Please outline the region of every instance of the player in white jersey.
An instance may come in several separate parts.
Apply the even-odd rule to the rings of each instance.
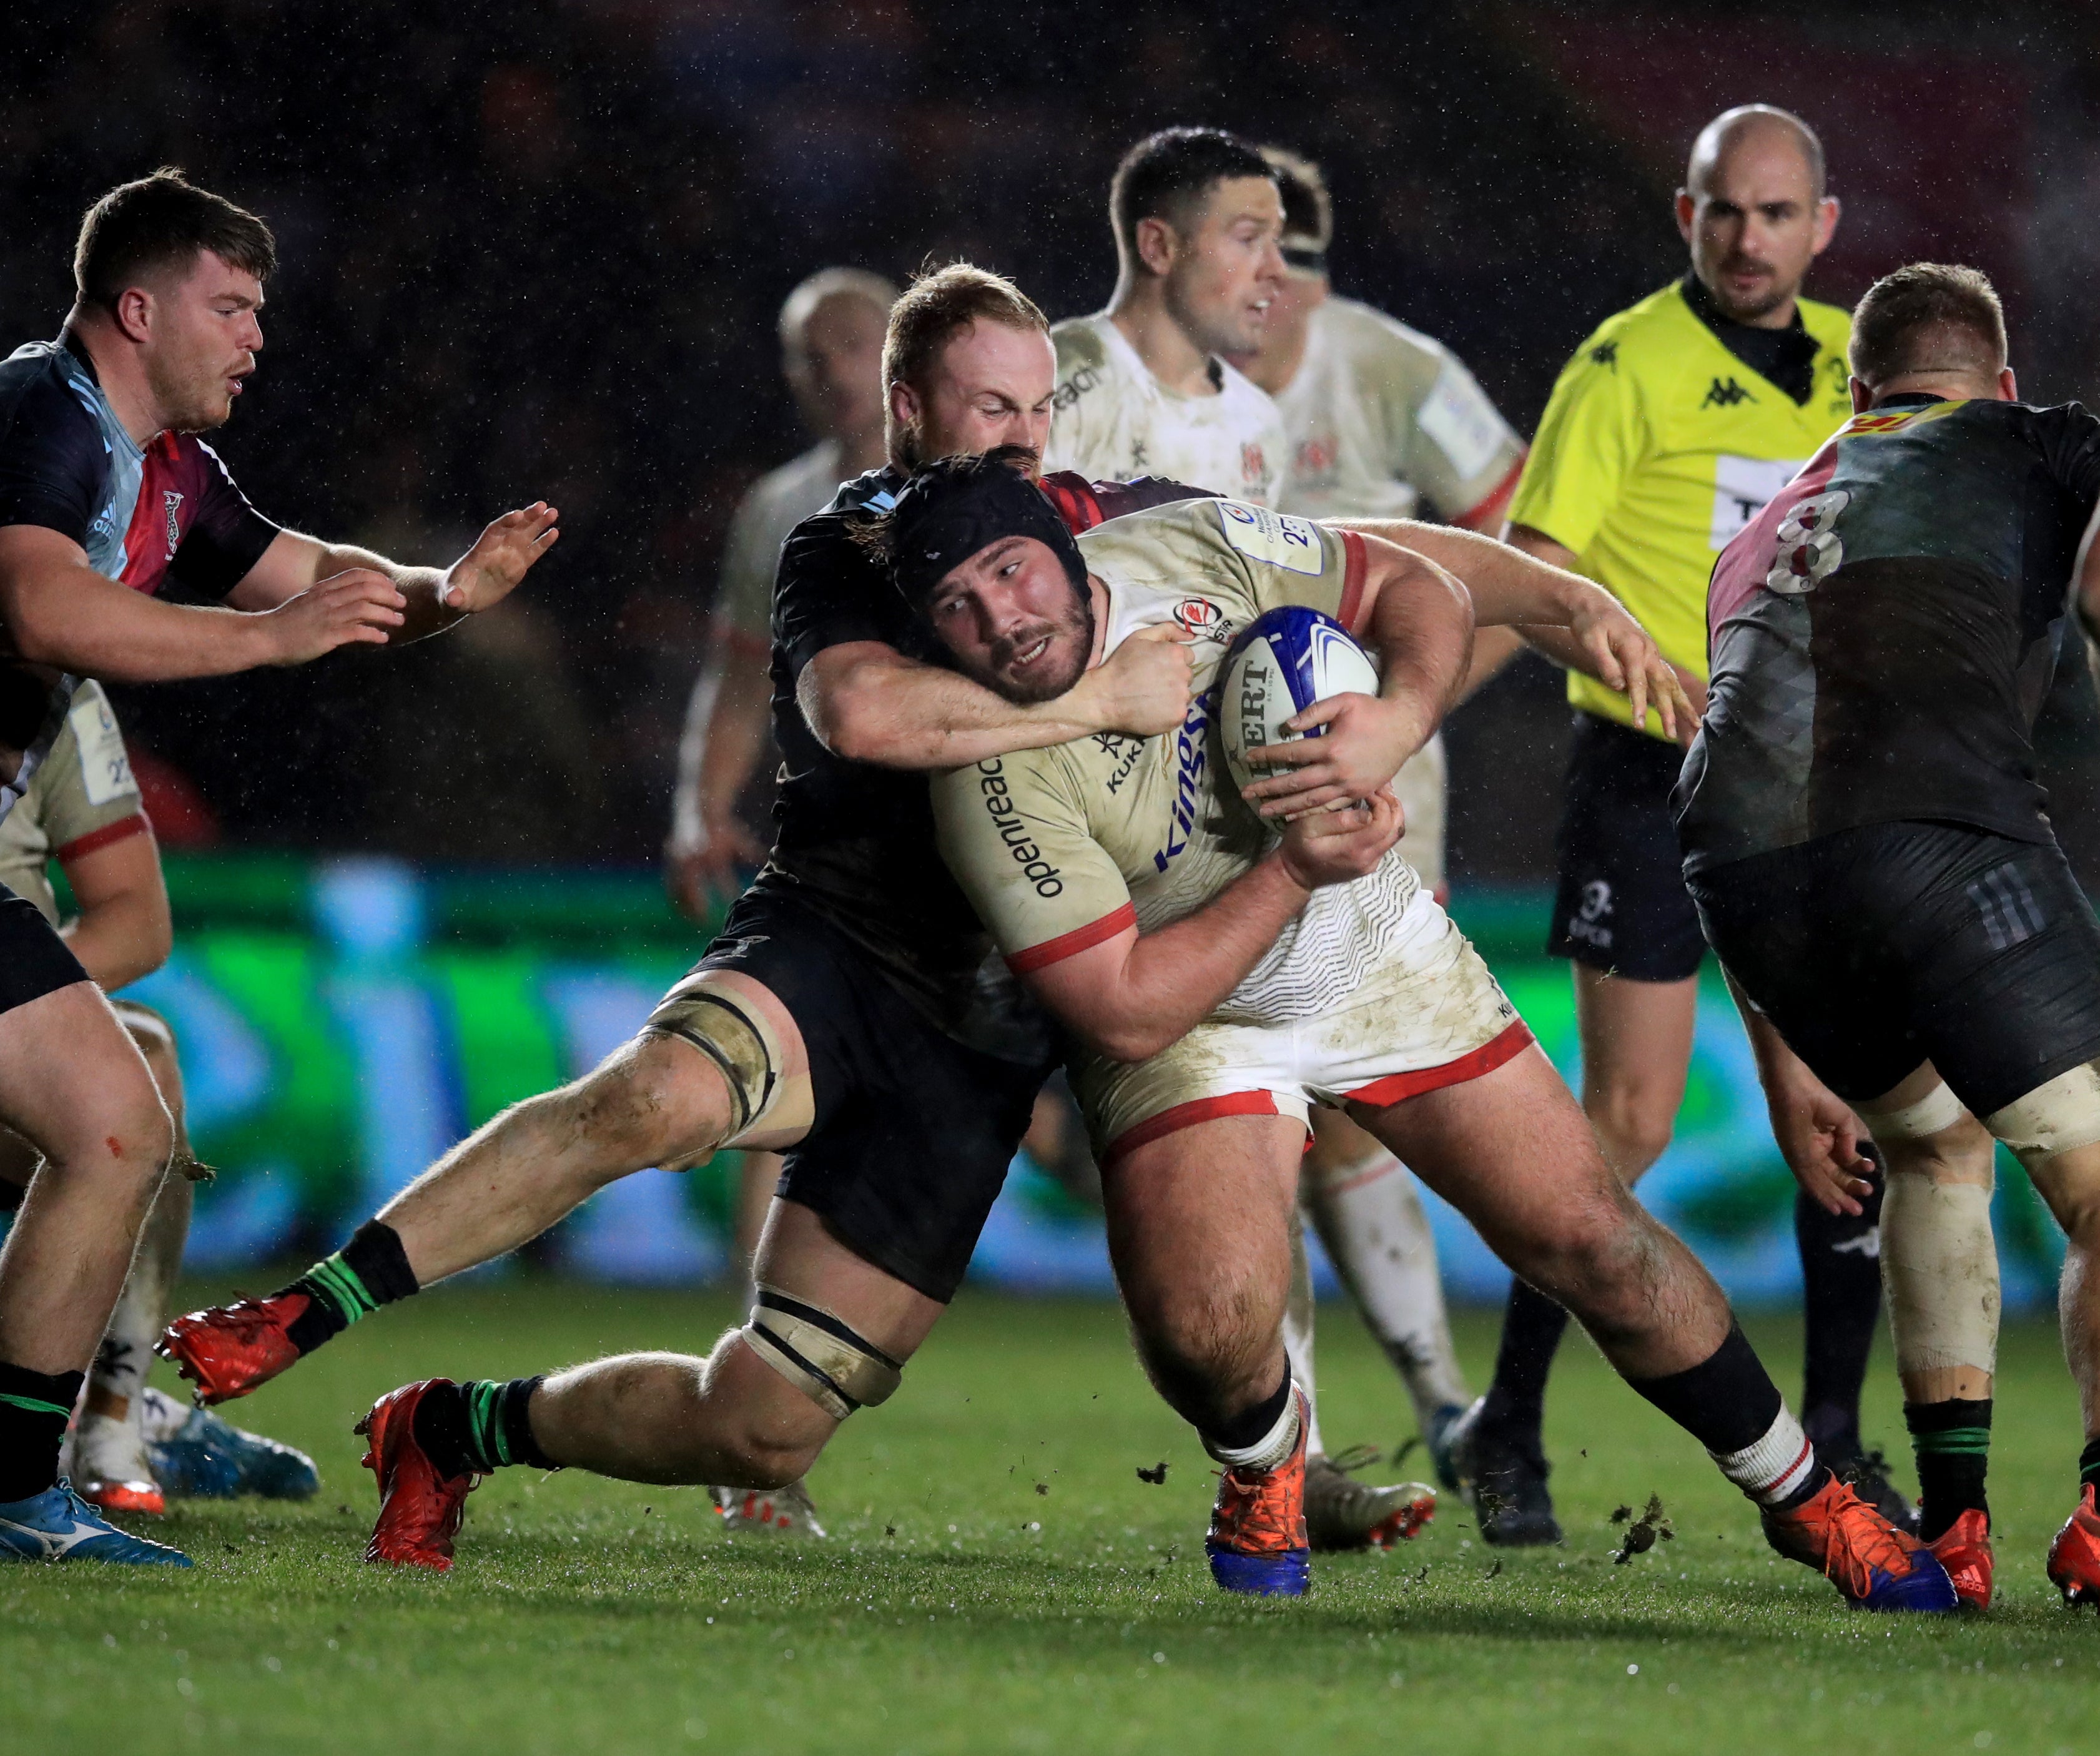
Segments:
[[[1270,504],[1282,474],[1286,440],[1281,418],[1270,397],[1228,364],[1224,356],[1254,347],[1284,272],[1277,247],[1283,213],[1275,175],[1256,148],[1217,129],[1171,128],[1148,137],[1125,155],[1111,185],[1110,209],[1120,267],[1115,290],[1105,311],[1053,326],[1057,366],[1054,422],[1043,466],[1108,481],[1159,476],[1260,505]]]
[[[1288,1595],[1305,1590],[1304,1422],[1279,1333],[1289,1277],[1289,1224],[1308,1106],[1339,1104],[1462,1208],[1517,1271],[1576,1312],[1631,1386],[1699,1440],[1728,1478],[1758,1503],[1773,1546],[1824,1572],[1855,1604],[1951,1610],[1955,1595],[1938,1562],[1823,1467],[1708,1275],[1609,1170],[1578,1107],[1480,961],[1398,855],[1391,777],[1428,735],[1463,679],[1477,601],[1489,620],[1591,629],[1577,646],[1617,686],[1660,691],[1665,718],[1683,704],[1660,655],[1609,597],[1554,570],[1507,570],[1496,543],[1464,533],[1396,526],[1464,571],[1466,582],[1394,541],[1209,498],[1132,514],[1074,539],[1015,467],[1011,449],[930,465],[908,483],[879,532],[897,586],[965,676],[1018,702],[1053,700],[1127,640],[1185,630],[1198,694],[1177,737],[1093,737],[977,762],[936,779],[933,810],[944,857],[1021,982],[1075,1035],[1074,1079],[1103,1150],[1112,1252],[1147,1370],[1224,1468],[1207,1550],[1220,1585]],[[1233,795],[1209,760],[1210,684],[1237,629],[1282,604],[1317,608],[1357,632],[1382,662],[1379,694],[1334,696],[1286,722],[1323,734],[1248,752],[1250,763],[1286,769]],[[1382,836],[1383,855],[1348,879],[1306,869],[1307,844]]]
[[[1332,294],[1326,267],[1333,229],[1331,199],[1318,166],[1297,154],[1269,145],[1261,151],[1277,174],[1285,216],[1281,248],[1286,271],[1255,348],[1232,361],[1275,399],[1287,431],[1286,474],[1276,505],[1304,518],[1413,518],[1420,509],[1448,523],[1495,536],[1521,470],[1526,448],[1462,363],[1440,343],[1366,305]],[[1453,1349],[1432,1233],[1412,1180],[1388,1153],[1338,1110],[1317,1110],[1300,1201],[1368,1326],[1401,1375],[1440,1483],[1454,1489],[1446,1435],[1471,1400]],[[1407,858],[1440,902],[1445,895],[1445,757],[1440,733],[1404,766],[1393,783],[1405,815]],[[1312,1385],[1314,1309],[1309,1284],[1300,1276],[1285,1324],[1295,1371]],[[1352,1495],[1316,1462],[1322,1449],[1316,1418],[1308,1502],[1345,1504]],[[1512,631],[1482,629],[1476,653],[1499,653]]]

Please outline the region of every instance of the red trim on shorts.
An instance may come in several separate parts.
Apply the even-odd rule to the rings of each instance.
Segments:
[[[1336,618],[1353,636],[1360,633],[1358,621],[1368,563],[1367,552],[1361,534],[1352,530],[1340,532],[1345,554],[1345,570],[1343,588]]]
[[[1522,452],[1498,485],[1472,509],[1453,519],[1453,524],[1493,536],[1498,532],[1484,530],[1489,518],[1499,519],[1506,512],[1508,503],[1512,500],[1528,457],[1528,449]]]
[[[1126,928],[1136,927],[1134,904],[1127,902],[1118,910],[1089,924],[1010,955],[1004,960],[1015,975],[1025,975],[1084,951],[1116,936]]]
[[[1527,1026],[1519,1018],[1488,1043],[1450,1062],[1433,1068],[1392,1074],[1343,1095],[1350,1101],[1382,1108],[1432,1091],[1471,1081],[1506,1064],[1536,1040]]]
[[[142,811],[77,838],[53,850],[53,856],[64,864],[150,830],[148,820]]]
[[[1129,1128],[1110,1144],[1101,1158],[1103,1168],[1110,1167],[1135,1149],[1171,1133],[1218,1118],[1237,1115],[1282,1115],[1272,1093],[1264,1090],[1233,1093],[1191,1101],[1171,1107]]]

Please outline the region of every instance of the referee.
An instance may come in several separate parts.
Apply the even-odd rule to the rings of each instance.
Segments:
[[[1697,136],[1675,213],[1692,258],[1690,273],[1604,322],[1582,343],[1557,382],[1511,508],[1508,540],[1538,557],[1592,577],[1617,594],[1654,638],[1696,702],[1704,701],[1706,585],[1716,556],[1849,414],[1846,312],[1798,296],[1804,275],[1834,232],[1839,203],[1825,192],[1824,149],[1812,130],[1786,111],[1753,104],[1723,113]],[[1569,674],[1576,731],[1558,847],[1558,884],[1549,951],[1571,960],[1584,1070],[1583,1105],[1608,1157],[1630,1182],[1643,1175],[1667,1146],[1686,1085],[1705,941],[1684,885],[1668,800],[1681,760],[1654,717],[1635,727],[1626,704],[1587,677]],[[1862,1455],[1856,1405],[1879,1306],[1876,1198],[1860,1219],[1836,1219],[1802,1197],[1795,1211],[1808,1309],[1805,1423],[1820,1452],[1893,1519],[1908,1509]],[[1567,1320],[1560,1308],[1519,1281],[1512,1286],[1493,1387],[1458,1430],[1457,1464],[1476,1499],[1485,1539],[1508,1545],[1558,1542],[1540,1431],[1546,1378]]]

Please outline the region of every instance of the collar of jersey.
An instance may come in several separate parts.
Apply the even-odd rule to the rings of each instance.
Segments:
[[[114,437],[133,458],[143,457],[143,452],[117,417],[101,386],[91,357],[70,329],[64,329],[57,340],[68,376],[74,381],[76,392],[92,404],[90,413],[98,408],[108,417],[101,422],[105,443]]]
[[[1709,289],[1696,274],[1688,271],[1678,285],[1686,305],[1738,365],[1758,376],[1798,408],[1807,406],[1730,345],[1730,332],[1782,336],[1805,345],[1804,363],[1810,367],[1810,403],[1815,399],[1814,363],[1822,353],[1822,343],[1807,330],[1798,300],[1791,324],[1780,331],[1758,331],[1756,326],[1741,324],[1723,312]]]

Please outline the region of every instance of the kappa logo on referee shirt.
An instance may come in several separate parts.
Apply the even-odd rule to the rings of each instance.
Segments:
[[[1707,408],[1727,408],[1758,400],[1754,394],[1739,382],[1732,374],[1726,380],[1716,376],[1700,406],[1702,409]]]

